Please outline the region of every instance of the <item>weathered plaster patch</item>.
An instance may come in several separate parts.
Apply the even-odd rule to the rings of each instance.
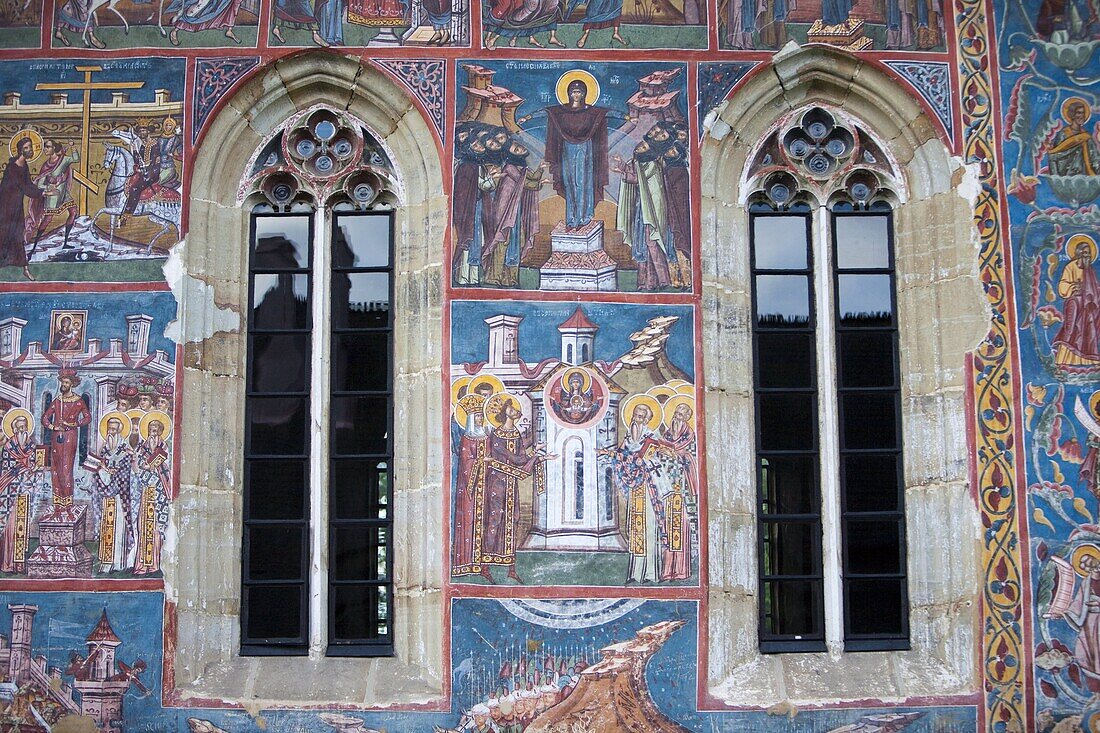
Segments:
[[[163,267],[165,278],[177,303],[177,317],[166,326],[164,335],[177,343],[200,342],[219,332],[239,332],[241,322],[240,313],[229,307],[219,305],[215,302],[213,286],[189,274],[184,263],[183,256],[186,243],[186,238],[171,249],[168,258]],[[197,309],[201,309],[202,317],[192,317]],[[187,310],[191,312],[187,318],[183,317]]]
[[[714,139],[720,141],[730,133],[731,129],[730,125],[722,119],[722,115],[728,105],[728,99],[713,107],[706,115],[703,122],[704,130]]]

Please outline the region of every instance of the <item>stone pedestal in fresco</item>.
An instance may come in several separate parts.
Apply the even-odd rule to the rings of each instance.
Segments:
[[[864,23],[863,19],[850,18],[844,22],[829,26],[825,25],[820,19],[815,20],[808,32],[807,37],[808,42],[829,44],[851,51],[859,51],[866,50],[873,46],[873,40],[864,35]]]
[[[603,249],[603,222],[595,219],[585,226],[571,231],[564,223],[557,223],[551,235],[551,255],[540,271],[540,289],[547,290],[615,291],[617,287],[617,265]]]
[[[92,556],[84,544],[86,540],[87,510],[85,506],[54,506],[39,519],[39,544],[27,560],[27,573],[30,578],[80,578],[92,576]]]

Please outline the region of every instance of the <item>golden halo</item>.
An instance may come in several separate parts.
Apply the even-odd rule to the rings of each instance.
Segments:
[[[676,390],[685,385],[690,385],[690,383],[685,380],[676,378],[667,381],[666,384]]]
[[[669,399],[676,395],[676,389],[669,385],[664,384],[660,385],[656,385],[645,392],[655,397],[663,404]]]
[[[1100,419],[1100,390],[1091,395],[1088,402],[1091,414],[1099,419]]]
[[[687,405],[691,409],[693,418],[695,411],[695,399],[693,395],[676,394],[663,404],[663,423],[667,426],[671,427],[675,411],[680,405]]]
[[[1095,240],[1091,237],[1085,234],[1077,234],[1070,237],[1066,244],[1065,254],[1072,259],[1077,246],[1083,243],[1087,244],[1091,253],[1090,262],[1095,262],[1097,258],[1098,250]]]
[[[519,401],[514,395],[504,392],[500,392],[491,396],[485,403],[484,412],[485,422],[492,424],[495,428],[500,428],[502,422],[497,419],[497,415],[503,407],[503,402],[508,402],[512,403],[515,409],[522,412],[522,407]]]
[[[139,423],[138,430],[141,437],[144,441],[148,439],[149,426],[151,422],[155,421],[159,422],[163,425],[162,440],[166,439],[171,434],[172,428],[172,421],[168,414],[158,410],[154,410],[144,414]]]
[[[558,79],[555,90],[557,99],[561,105],[569,104],[568,87],[571,82],[579,80],[585,83],[586,87],[585,104],[592,105],[599,99],[600,87],[598,82],[592,74],[580,69],[566,72]]]
[[[127,414],[117,410],[112,410],[103,415],[99,422],[99,434],[102,439],[106,439],[107,433],[107,424],[110,419],[118,419],[122,424],[122,429],[120,434],[123,439],[128,438],[132,430],[132,425],[131,420]]]
[[[468,376],[464,376],[454,381],[451,388],[451,393],[452,415],[461,427],[465,428],[465,425],[467,416],[466,411],[459,406],[459,400],[467,390],[465,389],[473,379]]]
[[[592,376],[587,370],[579,367],[573,367],[565,371],[562,375],[560,381],[561,386],[568,391],[568,381],[570,376],[575,373],[579,373],[583,378],[582,389],[586,391],[590,389],[592,384]]]
[[[1066,99],[1061,106],[1061,116],[1064,121],[1069,122],[1069,109],[1072,105],[1079,104],[1085,107],[1086,113],[1086,121],[1090,118],[1092,113],[1090,104],[1082,98],[1077,96],[1073,96]]]
[[[488,383],[492,388],[492,394],[507,391],[501,379],[490,373],[474,376],[467,385],[467,394],[475,394],[478,387]]]
[[[676,388],[677,393],[683,395],[689,395],[694,397],[696,392],[695,385],[686,382]]]
[[[32,156],[29,161],[36,160],[41,154],[43,147],[43,141],[41,136],[36,130],[25,128],[18,131],[14,134],[9,142],[9,152],[12,158],[19,156],[17,142],[25,138],[30,138],[32,145]]]
[[[125,412],[126,416],[132,421],[136,420],[140,420],[146,413],[146,411],[139,408],[134,408]]]
[[[623,404],[621,410],[621,419],[625,426],[629,429],[631,425],[631,417],[636,406],[645,404],[651,411],[651,416],[646,425],[652,430],[656,430],[661,423],[663,417],[661,405],[655,397],[647,393],[633,395],[626,399]]]
[[[1086,556],[1090,556],[1095,560],[1100,562],[1100,547],[1092,543],[1083,543],[1074,549],[1070,556],[1070,562],[1078,574],[1083,577],[1089,574],[1082,569],[1080,564],[1082,559]]]
[[[12,408],[4,415],[2,423],[2,428],[4,436],[9,438],[13,436],[13,426],[14,420],[18,417],[25,417],[28,423],[27,432],[33,432],[35,425],[35,421],[33,415],[27,410],[23,408]]]

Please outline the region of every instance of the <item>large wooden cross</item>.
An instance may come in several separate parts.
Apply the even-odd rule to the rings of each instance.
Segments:
[[[84,73],[84,81],[71,83],[62,82],[54,83],[37,83],[35,89],[39,91],[83,91],[82,110],[82,124],[81,155],[77,171],[75,171],[73,177],[82,187],[79,194],[78,205],[80,214],[89,215],[89,192],[98,194],[99,186],[89,179],[91,120],[91,95],[93,90],[108,90],[139,89],[146,83],[142,81],[128,82],[92,82],[92,74],[103,71],[102,66],[75,66],[75,71]]]

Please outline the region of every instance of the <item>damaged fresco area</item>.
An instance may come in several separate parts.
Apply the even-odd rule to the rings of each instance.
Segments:
[[[174,495],[172,434],[176,423],[176,346],[163,336],[164,325],[175,315],[175,300],[166,292],[130,292],[76,295],[10,293],[5,296],[5,308],[0,314],[0,408],[4,441],[0,459],[0,578],[84,579],[159,576],[170,503]]]

